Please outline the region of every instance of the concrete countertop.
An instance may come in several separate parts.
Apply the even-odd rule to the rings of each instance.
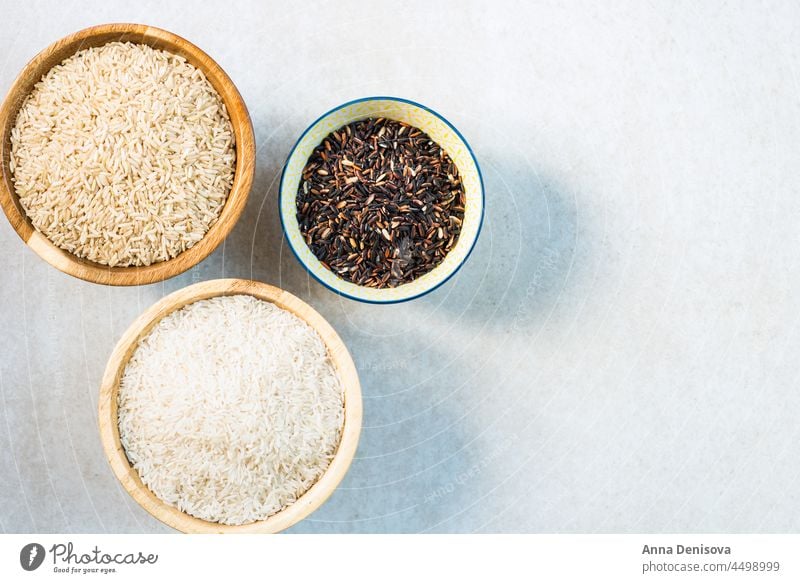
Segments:
[[[248,207],[227,242],[197,268],[164,283],[135,288],[107,288],[72,279],[45,264],[0,220],[0,529],[7,532],[169,532],[125,495],[106,464],[95,427],[99,379],[115,341],[136,316],[160,297],[193,282],[225,276],[259,279],[296,293],[327,317],[351,348],[364,389],[365,424],[357,457],[342,486],[324,506],[290,532],[789,532],[800,529],[798,349],[800,176],[800,132],[798,6],[791,3],[562,3],[401,3],[307,2],[286,8],[275,2],[196,3],[189,10],[164,1],[91,1],[74,4],[54,1],[17,3],[0,18],[0,91],[5,92],[26,62],[49,43],[82,27],[110,21],[142,22],[169,29],[193,41],[219,62],[236,83],[251,111],[258,144],[258,168]],[[276,197],[281,167],[296,137],[321,113],[347,100],[377,94],[407,97],[440,111],[467,137],[483,169],[488,208],[483,232],[469,263],[439,291],[407,304],[380,307],[341,299],[310,279],[282,240]]]

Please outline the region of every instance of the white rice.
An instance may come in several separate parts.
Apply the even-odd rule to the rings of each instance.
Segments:
[[[109,266],[147,265],[175,257],[198,242],[218,218],[232,186],[235,162],[234,134],[225,104],[202,73],[182,57],[139,44],[116,42],[80,51],[46,73],[23,103],[11,133],[10,167],[17,196],[33,225],[59,247],[81,257]]]
[[[161,500],[195,517],[219,523],[236,525],[264,519],[292,504],[315,483],[330,464],[340,441],[344,415],[342,387],[323,341],[316,332],[296,316],[267,302],[243,294],[198,301],[164,317],[140,342],[125,369],[119,389],[118,413],[120,437],[128,458],[146,486]]]

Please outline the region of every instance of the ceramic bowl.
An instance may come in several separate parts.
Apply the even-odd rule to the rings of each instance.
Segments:
[[[409,100],[390,97],[368,97],[343,104],[327,112],[311,124],[300,137],[291,152],[284,167],[280,185],[279,210],[283,228],[288,244],[300,262],[316,280],[338,294],[356,300],[372,303],[395,303],[417,298],[432,291],[450,279],[465,262],[470,254],[480,233],[484,212],[484,188],[478,163],[470,147],[456,128],[442,116],[429,108]],[[417,279],[396,287],[379,289],[357,285],[343,279],[328,269],[315,257],[302,236],[296,214],[296,195],[301,184],[302,172],[313,150],[333,131],[352,122],[371,117],[384,117],[409,124],[424,131],[447,152],[458,168],[465,188],[466,200],[464,221],[458,241],[440,265]]]

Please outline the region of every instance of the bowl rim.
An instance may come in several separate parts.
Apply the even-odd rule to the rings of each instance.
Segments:
[[[60,38],[46,46],[25,64],[14,80],[0,105],[0,205],[12,229],[44,262],[69,275],[93,283],[116,286],[142,285],[163,281],[186,271],[209,256],[228,236],[242,214],[253,183],[256,161],[254,131],[248,109],[237,87],[219,64],[195,44],[170,31],[146,24],[128,23],[107,23],[84,28]],[[200,241],[171,259],[140,266],[107,266],[78,256],[52,243],[47,236],[35,228],[22,208],[12,182],[13,176],[8,165],[10,146],[6,139],[15,123],[18,112],[33,87],[51,68],[82,49],[113,42],[116,34],[124,42],[132,42],[154,46],[182,56],[194,66],[200,69],[219,95],[229,113],[236,142],[236,159],[232,186],[219,216]],[[92,43],[106,37],[105,43]]]
[[[327,320],[309,305],[289,292],[259,281],[229,278],[204,281],[179,289],[155,302],[135,319],[121,336],[108,359],[100,386],[98,404],[98,428],[105,457],[115,476],[129,495],[151,515],[168,526],[185,533],[275,533],[290,527],[306,517],[322,505],[333,493],[344,477],[355,456],[362,425],[363,408],[360,383],[357,370],[347,347]],[[292,504],[263,520],[241,525],[228,525],[209,521],[192,516],[161,500],[143,483],[138,473],[129,462],[119,436],[117,402],[120,378],[141,338],[147,335],[162,318],[187,305],[203,299],[232,295],[249,295],[272,303],[294,314],[314,329],[324,342],[341,382],[344,399],[344,418],[341,438],[331,463],[315,483]]]
[[[449,281],[461,268],[469,258],[478,240],[483,226],[485,211],[485,190],[483,178],[479,163],[470,145],[458,129],[445,117],[429,107],[410,99],[381,95],[350,100],[329,110],[318,117],[304,130],[291,149],[282,169],[278,198],[279,215],[284,236],[293,254],[298,261],[315,280],[326,288],[343,297],[364,303],[383,305],[402,303],[419,298],[434,291]],[[287,228],[283,212],[284,190],[284,182],[288,166],[299,145],[305,137],[317,124],[330,115],[348,106],[367,101],[392,101],[408,104],[426,111],[433,115],[449,126],[464,145],[469,153],[478,175],[481,194],[481,209],[477,230],[468,250],[461,262],[445,277],[434,285],[415,294],[396,299],[384,300],[369,299],[356,296],[330,285],[318,277],[302,259],[287,234]]]

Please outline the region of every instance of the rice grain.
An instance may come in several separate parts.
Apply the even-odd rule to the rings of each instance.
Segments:
[[[169,260],[197,243],[218,219],[233,184],[236,153],[233,129],[224,103],[202,73],[182,57],[141,44],[115,42],[78,52],[46,73],[23,103],[11,133],[10,167],[16,193],[33,226],[59,247],[82,258],[110,266],[139,266]]]
[[[129,460],[145,484],[159,499],[193,516],[209,521],[237,525],[264,519],[294,503],[318,480],[333,458],[341,438],[344,417],[343,390],[321,337],[300,318],[272,304],[244,294],[197,301],[162,318],[151,332],[141,340],[124,371],[118,392],[118,419],[120,439]]]

